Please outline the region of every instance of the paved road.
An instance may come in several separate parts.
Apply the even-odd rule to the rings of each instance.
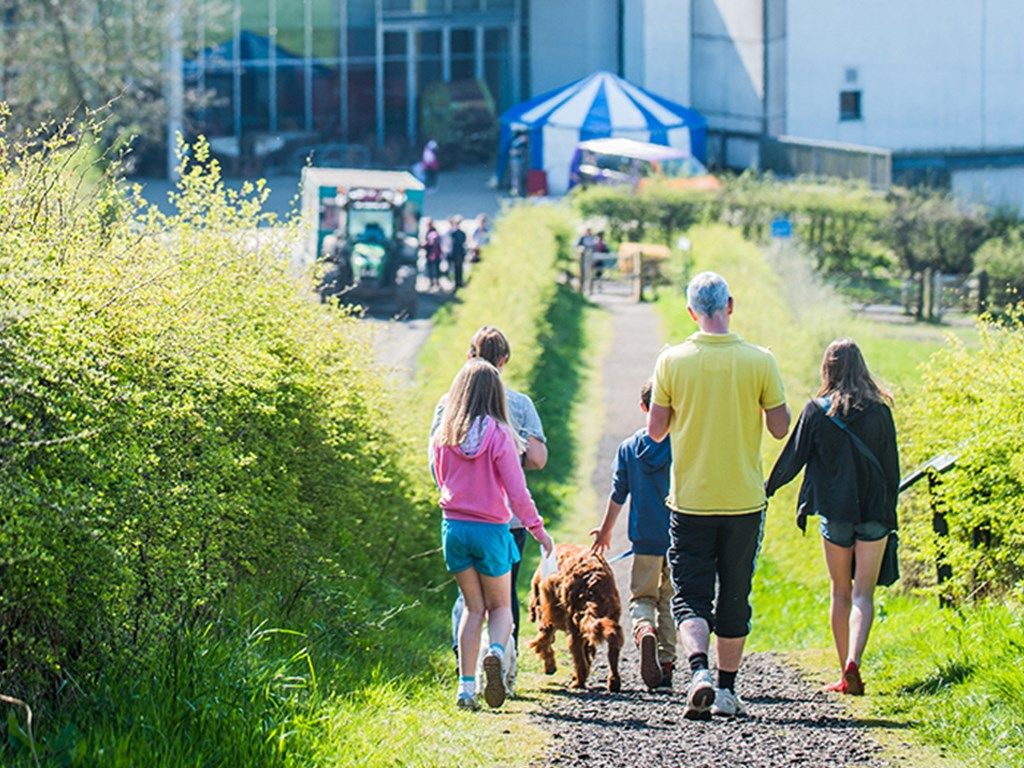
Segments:
[[[570,672],[563,666],[547,689],[553,695],[542,697],[538,719],[554,738],[548,754],[537,764],[547,766],[657,767],[752,766],[756,768],[803,766],[875,768],[889,764],[880,757],[881,750],[861,726],[849,718],[842,703],[818,691],[780,658],[770,654],[753,654],[745,660],[738,686],[752,713],[748,718],[699,723],[682,718],[687,672],[677,672],[673,692],[648,692],[639,677],[637,652],[628,638],[621,662],[623,691],[611,695],[602,688],[608,669],[601,651],[586,693],[568,690]],[[649,304],[634,304],[608,286],[594,298],[611,314],[614,336],[602,368],[606,422],[598,450],[597,467],[592,482],[601,500],[608,494],[611,462],[619,442],[644,423],[637,404],[639,388],[651,370],[662,343],[659,318]],[[630,560],[613,565],[623,602],[623,626],[629,638],[628,596]],[[612,554],[628,549],[625,509],[613,536]]]

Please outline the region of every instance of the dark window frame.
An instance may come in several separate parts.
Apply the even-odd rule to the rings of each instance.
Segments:
[[[839,98],[839,121],[846,122],[859,121],[863,120],[863,104],[862,91],[859,89],[848,89],[840,91]]]

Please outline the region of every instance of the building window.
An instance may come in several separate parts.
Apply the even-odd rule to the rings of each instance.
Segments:
[[[862,119],[861,98],[861,90],[840,91],[839,105],[840,117],[840,121],[856,121]]]

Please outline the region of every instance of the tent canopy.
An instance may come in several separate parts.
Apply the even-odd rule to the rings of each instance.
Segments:
[[[242,30],[237,37],[237,52],[239,61],[243,63],[256,62],[264,65],[270,60],[272,52],[278,67],[292,67],[301,66],[304,60],[301,56],[292,53],[282,46],[274,44],[269,37],[246,30]],[[230,38],[222,43],[208,46],[197,54],[196,58],[184,60],[183,67],[186,75],[196,74],[201,66],[210,69],[229,69],[233,64],[236,52],[236,38]],[[314,65],[314,69],[327,70],[321,65]]]
[[[511,108],[501,116],[500,141],[497,172],[499,179],[504,175],[514,133],[528,131],[530,148],[529,168],[547,171],[549,189],[556,193],[564,192],[568,185],[569,169],[576,146],[581,141],[612,136],[629,138],[683,149],[702,162],[705,158],[707,121],[701,113],[652,93],[610,72],[599,71],[565,86],[545,93]]]

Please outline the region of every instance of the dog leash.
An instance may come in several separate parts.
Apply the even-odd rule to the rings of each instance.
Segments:
[[[633,549],[629,549],[607,560],[608,563],[611,564],[625,559],[634,555]]]

